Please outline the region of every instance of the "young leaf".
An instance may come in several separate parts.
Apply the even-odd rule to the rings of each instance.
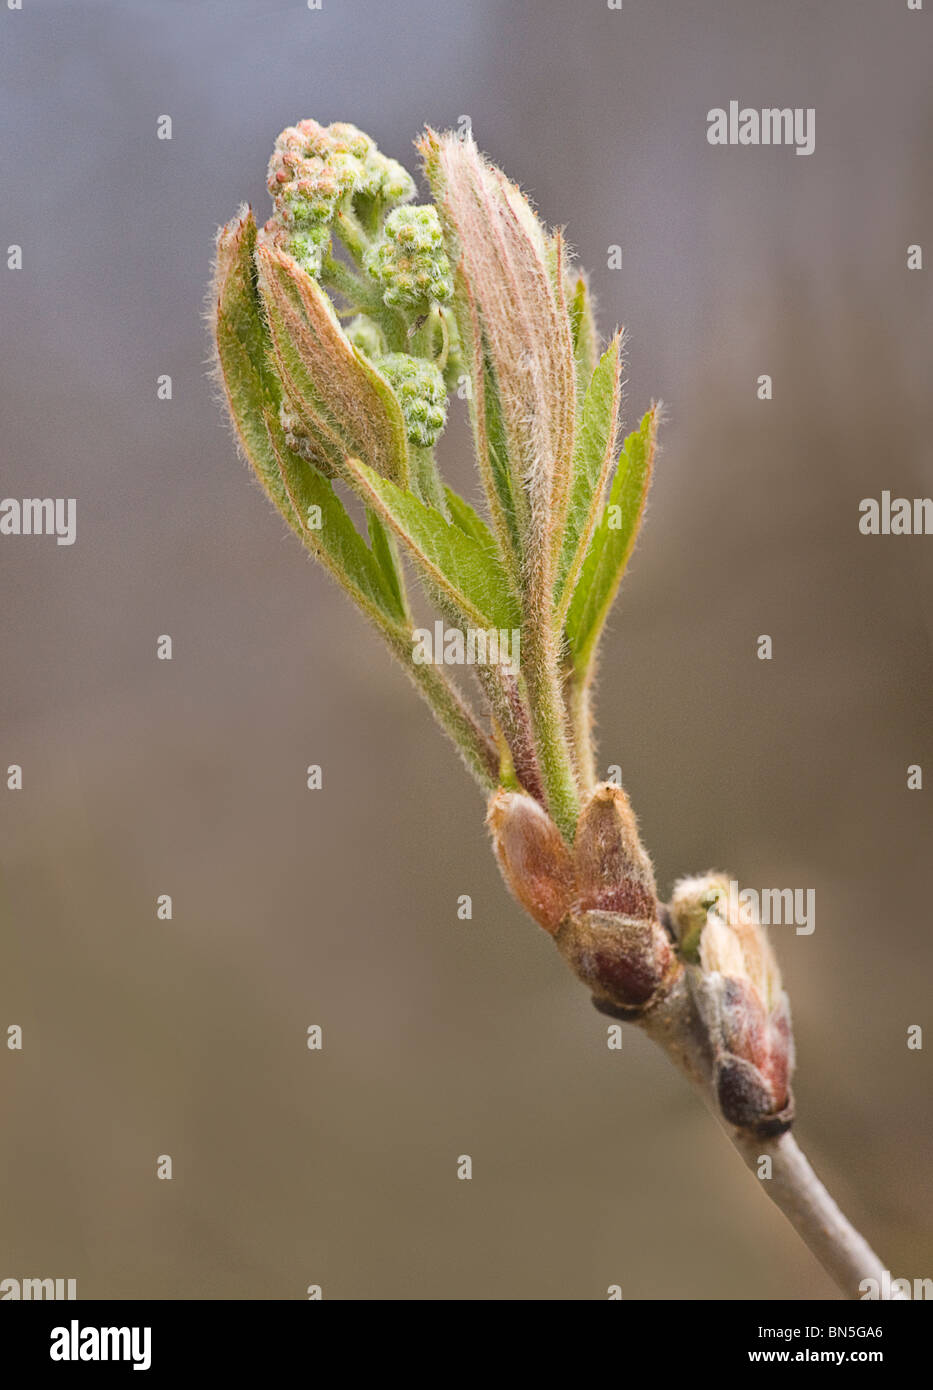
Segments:
[[[217,378],[225,393],[229,414],[242,450],[277,507],[290,520],[290,508],[269,443],[262,412],[267,407],[277,412],[280,401],[280,387],[267,361],[268,342],[258,305],[252,256],[256,240],[256,227],[251,210],[247,208],[218,232],[213,286],[212,325],[216,355]]]
[[[573,447],[576,389],[570,321],[564,297],[564,248],[559,232],[549,239],[522,192],[480,154],[472,138],[462,140],[450,133],[439,136],[429,129],[418,144],[446,236],[451,261],[458,266],[458,294],[469,293],[471,315],[476,315],[472,345],[474,362],[479,344],[488,354],[498,391],[513,492],[519,513],[527,608],[549,613],[552,595],[554,534],[563,528]],[[479,373],[472,371],[474,392]]]
[[[617,333],[595,369],[586,392],[575,448],[569,505],[557,570],[556,597],[558,627],[562,627],[567,608],[601,512],[605,489],[615,453],[621,400],[622,342],[621,334]]]
[[[589,665],[602,627],[616,594],[638,533],[650,484],[656,444],[657,407],[652,407],[643,418],[640,425],[625,441],[605,511],[595,532],[572,597],[566,621],[566,633],[574,668],[579,673],[585,673]]]
[[[287,253],[274,246],[259,244],[256,249],[259,289],[270,331],[275,365],[292,404],[309,434],[333,465],[340,470],[346,453],[360,458],[380,474],[392,478],[404,486],[408,484],[409,466],[406,430],[401,408],[390,386],[371,363],[350,344],[323,289]]]
[[[414,493],[404,491],[357,459],[346,460],[347,469],[361,498],[392,529],[406,546],[427,584],[434,586],[452,604],[467,626],[486,628],[510,628],[518,626],[519,616],[504,569],[495,554],[417,498]]]
[[[371,510],[367,510],[367,522],[372,552],[380,566],[387,584],[393,595],[400,612],[410,619],[404,580],[394,538],[377,515]]]
[[[411,488],[424,503],[447,517],[447,505],[444,487],[434,457],[433,448],[410,444],[411,476],[410,481]]]
[[[515,499],[513,494],[501,407],[492,366],[480,323],[479,313],[468,282],[461,267],[455,269],[455,319],[464,363],[468,368],[470,385],[469,408],[477,461],[494,529],[511,575],[517,579],[521,566],[520,530]]]
[[[570,319],[579,396],[581,400],[590,381],[598,359],[597,338],[591,297],[586,277],[579,272],[570,292],[568,308]]]
[[[274,420],[267,418],[270,441],[280,470],[282,482],[298,522],[296,529],[307,549],[331,572],[370,619],[378,623],[388,619],[395,624],[408,623],[408,613],[398,585],[397,576],[386,572],[383,552],[375,542],[372,551],[356,528],[329,480],[310,464],[288,450]]]
[[[404,603],[388,579],[379,558],[366,546],[329,482],[314,467],[288,448],[279,420],[280,389],[267,360],[268,344],[255,286],[252,259],[257,229],[249,210],[222,230],[218,240],[213,321],[219,376],[241,447],[272,501],[308,549],[323,563],[370,618],[381,625],[408,621]],[[312,509],[320,507],[320,518]]]
[[[513,555],[517,572],[521,562],[522,548],[519,510],[524,504],[523,494],[517,500],[513,487],[501,400],[488,348],[483,340],[479,367],[480,397],[476,407],[482,410],[484,435],[493,490],[499,501],[508,539],[508,553]]]
[[[445,494],[451,519],[466,534],[482,545],[493,554],[497,553],[496,540],[486,523],[470,504],[458,494],[448,487],[444,487]]]

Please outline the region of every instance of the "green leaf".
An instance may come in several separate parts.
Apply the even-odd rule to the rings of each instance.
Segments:
[[[518,514],[512,483],[504,421],[498,387],[488,351],[484,345],[482,355],[484,430],[487,455],[492,483],[500,511],[507,529],[509,547],[516,559],[521,556],[521,546]]]
[[[454,607],[465,625],[486,628],[511,628],[519,626],[519,610],[510,590],[508,578],[497,556],[484,545],[444,518],[439,512],[423,503],[411,492],[405,491],[358,460],[347,459],[347,468],[362,499],[396,534],[407,548],[427,585],[435,587]]]
[[[399,591],[387,576],[381,555],[370,551],[327,479],[309,463],[288,448],[279,420],[280,386],[268,363],[268,342],[255,284],[252,258],[257,230],[250,211],[224,228],[218,240],[215,288],[214,329],[220,380],[224,388],[230,415],[243,451],[272,501],[309,551],[318,558],[365,612],[379,624],[407,622],[407,613]],[[319,529],[307,525],[320,519]]]
[[[381,541],[374,538],[373,550],[366,545],[329,480],[309,463],[288,450],[276,422],[267,418],[270,441],[280,469],[283,484],[300,526],[295,528],[307,549],[334,575],[358,605],[376,622],[385,617],[395,624],[407,624],[409,616],[401,593],[397,574],[387,573],[385,563],[386,552]]]
[[[497,554],[497,544],[492,532],[483,519],[468,502],[446,485],[444,490],[451,519],[462,531],[494,554]]]
[[[617,334],[600,360],[587,389],[576,438],[568,510],[558,562],[555,596],[560,627],[599,519],[606,485],[615,453],[621,395],[622,347],[621,335]]]
[[[469,373],[470,386],[469,409],[476,455],[483,487],[501,554],[505,556],[510,571],[517,579],[521,566],[520,528],[513,494],[501,404],[487,343],[481,327],[478,309],[468,280],[458,263],[454,275],[455,284],[454,311],[462,359]]]
[[[370,509],[366,511],[371,550],[381,569],[398,609],[406,618],[410,618],[405,590],[405,585],[394,538],[377,514]]]
[[[652,407],[643,418],[640,425],[625,441],[606,507],[594,535],[571,600],[565,628],[575,671],[583,674],[588,668],[601,630],[616,595],[640,527],[650,483],[656,444],[657,407]]]
[[[278,382],[267,361],[268,342],[258,305],[252,256],[256,240],[256,225],[249,209],[222,229],[218,236],[214,278],[213,326],[219,379],[226,396],[229,413],[242,449],[274,502],[286,515],[290,508],[269,443],[263,416],[266,406],[277,413],[281,395]]]
[[[258,245],[255,256],[260,293],[271,338],[276,369],[291,402],[313,442],[330,464],[339,470],[347,453],[359,458],[380,473],[406,486],[410,477],[407,436],[401,408],[388,382],[348,340],[325,292],[288,254],[274,246]]]
[[[247,208],[218,232],[214,270],[214,289],[213,324],[215,332],[222,331],[226,339],[239,342],[263,390],[277,396],[278,382],[268,362],[268,339],[259,310],[253,254],[256,244],[257,230],[251,209]]]
[[[582,398],[596,367],[598,355],[597,338],[592,303],[587,281],[584,275],[579,274],[573,286],[568,305],[570,319],[578,389],[578,398]]]
[[[288,449],[279,421],[280,386],[269,363],[269,342],[260,309],[253,263],[256,229],[248,209],[221,231],[217,245],[213,323],[218,376],[242,450],[272,500],[308,549],[320,560],[376,626],[388,646],[430,706],[436,718],[455,743],[471,771],[487,792],[496,787],[497,752],[461,695],[438,667],[412,663],[410,620],[393,555],[395,545],[379,517],[369,514],[372,551],[366,546],[328,480],[309,463]],[[320,507],[320,529],[308,528],[307,519],[318,519],[312,507]]]
[[[486,375],[478,356],[488,357],[495,381],[508,452],[513,499],[523,546],[534,554],[512,556],[514,573],[524,570],[530,586],[542,588],[550,578],[550,565],[544,562],[546,514],[562,525],[570,474],[575,404],[575,384],[571,328],[564,298],[565,249],[560,231],[549,237],[522,192],[480,154],[474,142],[427,130],[418,145],[439,213],[451,263],[457,266],[455,299],[468,309],[467,333],[459,333],[469,364],[474,397]],[[512,547],[500,523],[504,504],[484,472],[491,517],[506,556]],[[486,463],[481,440],[478,453],[482,472]],[[473,416],[486,430],[481,408]]]
[[[411,487],[423,502],[446,516],[447,510],[445,492],[435,460],[433,448],[411,444],[410,449],[411,477]]]

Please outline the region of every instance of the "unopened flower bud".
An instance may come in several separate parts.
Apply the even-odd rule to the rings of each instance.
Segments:
[[[671,914],[684,957],[690,962],[688,977],[697,1007],[708,1033],[714,1066],[714,1082],[722,1115],[732,1124],[765,1135],[788,1129],[794,1112],[790,1086],[794,1055],[789,1006],[772,948],[762,927],[730,893],[729,879],[713,874],[680,881],[671,901]]]
[[[396,208],[386,219],[383,239],[371,248],[366,260],[368,272],[382,285],[384,302],[391,307],[413,308],[450,301],[453,294],[451,272],[437,211],[432,205]]]
[[[439,370],[430,362],[401,353],[392,353],[380,358],[377,364],[379,370],[392,387],[401,407],[409,442],[424,447],[432,447],[446,425],[447,394],[443,378]]]
[[[379,200],[388,207],[407,202],[414,197],[416,190],[414,181],[406,169],[398,162],[383,155],[374,144],[363,162],[363,168],[359,184],[359,192],[367,197]]]
[[[340,198],[354,190],[362,170],[360,156],[364,157],[371,142],[362,132],[356,132],[356,138],[335,139],[329,130],[312,121],[303,121],[297,126],[286,128],[277,139],[268,167],[267,185],[275,203],[275,221],[290,233],[306,232],[329,241],[329,226]],[[288,250],[294,255],[296,250],[289,244]]]
[[[308,274],[316,277],[321,273],[323,258],[330,246],[330,229],[328,223],[296,230],[284,240],[290,253],[298,263]]]
[[[349,123],[335,123],[325,127],[311,119],[285,129],[278,137],[268,166],[267,185],[275,203],[274,227],[283,234],[282,244],[308,274],[318,275],[330,246],[332,225],[342,202],[359,197],[391,206],[414,196],[413,180],[397,162],[382,155],[370,137]]]
[[[500,790],[491,801],[487,817],[498,862],[506,883],[518,901],[540,926],[553,935],[569,912],[573,896],[573,872],[570,852],[557,827],[539,803],[527,795]]]

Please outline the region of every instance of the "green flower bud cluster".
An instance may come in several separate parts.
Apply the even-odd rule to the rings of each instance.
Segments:
[[[277,139],[268,167],[267,186],[276,206],[273,223],[286,234],[286,247],[309,274],[318,275],[330,243],[332,224],[342,202],[358,197],[394,205],[414,197],[414,182],[403,166],[381,154],[370,137],[346,122],[322,126],[311,119],[285,129]]]
[[[392,387],[401,407],[409,442],[424,447],[433,446],[446,424],[447,395],[443,376],[434,364],[424,359],[400,352],[387,353],[385,336],[377,323],[366,315],[359,314],[344,329],[348,341],[360,352],[370,359]]]
[[[376,365],[393,389],[401,407],[409,441],[423,447],[432,447],[445,427],[447,398],[443,377],[433,363],[401,353],[392,353],[378,359]]]
[[[384,302],[390,307],[412,308],[450,301],[453,295],[451,272],[436,208],[430,205],[395,208],[386,219],[383,238],[370,251],[366,259],[366,269],[382,285]]]

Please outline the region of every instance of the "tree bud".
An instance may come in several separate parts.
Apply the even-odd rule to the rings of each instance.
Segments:
[[[573,869],[570,852],[557,827],[539,803],[527,795],[500,790],[491,801],[487,817],[498,862],[506,883],[518,901],[540,926],[553,935],[569,912],[573,898]]]
[[[539,924],[554,935],[558,949],[581,980],[591,989],[597,1002],[618,1013],[636,1015],[644,1011],[667,988],[680,967],[667,934],[659,921],[651,863],[639,840],[634,816],[625,793],[615,786],[600,785],[582,812],[572,854],[557,828],[540,804],[527,796],[500,791],[492,802],[488,818],[502,872],[514,895]]]
[[[578,903],[579,909],[612,912],[637,919],[652,918],[656,912],[656,890],[651,862],[639,839],[636,820],[627,795],[621,788],[611,784],[602,784],[597,787],[579,819],[574,850]]]
[[[688,966],[688,980],[701,1018],[707,1030],[713,1059],[715,1088],[724,1119],[735,1125],[766,1136],[788,1129],[794,1115],[790,1083],[795,1056],[788,1001],[782,987],[777,962],[763,928],[730,892],[729,880],[723,875],[713,874],[681,881],[675,889],[670,911]]]
[[[625,1014],[642,1012],[669,983],[678,966],[669,938],[658,920],[655,883],[650,860],[639,839],[635,817],[625,792],[617,786],[603,783],[596,788],[579,819],[574,848],[576,895],[573,917],[559,932],[556,945],[579,977],[590,987],[597,1002]]]

